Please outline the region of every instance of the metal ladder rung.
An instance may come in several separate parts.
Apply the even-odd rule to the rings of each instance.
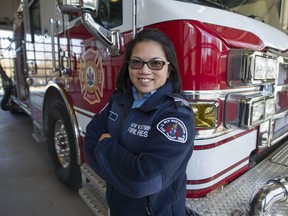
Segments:
[[[106,191],[106,184],[104,180],[100,177],[91,169],[87,163],[85,163],[81,166],[81,170],[82,176],[84,175],[93,185],[94,186],[96,191],[100,193],[105,197]],[[83,182],[85,182],[84,179]]]
[[[95,193],[94,188],[92,184],[88,183],[83,188],[79,189],[79,194],[81,197],[90,208],[96,216],[108,216],[110,215],[108,206],[104,197],[96,192]]]

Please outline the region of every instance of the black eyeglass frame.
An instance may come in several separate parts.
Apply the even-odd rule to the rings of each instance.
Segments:
[[[149,69],[154,70],[162,70],[164,66],[165,65],[169,65],[170,63],[170,62],[162,60],[157,59],[153,59],[151,60],[146,62],[140,59],[129,59],[128,64],[128,65],[130,68],[131,69],[139,69],[143,68],[145,64],[146,64]],[[152,62],[161,62],[162,64],[161,68],[153,68],[153,66],[151,67],[152,66],[148,64]],[[131,62],[134,60],[139,61],[139,64],[141,61],[141,64],[142,62],[141,67],[131,67]]]

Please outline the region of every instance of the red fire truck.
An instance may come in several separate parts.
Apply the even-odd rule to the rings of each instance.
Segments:
[[[73,189],[80,189],[79,193],[97,215],[108,215],[109,211],[104,200],[105,185],[89,167],[85,162],[82,145],[86,126],[90,119],[104,107],[115,88],[115,81],[120,68],[127,43],[134,37],[135,33],[145,28],[157,28],[164,32],[175,45],[183,83],[183,96],[187,99],[194,111],[197,130],[193,155],[187,167],[187,204],[201,215],[228,215],[232,213],[240,215],[248,211],[250,215],[257,215],[256,211],[265,213],[274,211],[272,205],[285,200],[288,193],[287,179],[284,175],[288,171],[286,139],[288,134],[288,37],[285,32],[288,25],[288,0],[282,0],[97,0],[22,0],[15,17],[13,44],[15,51],[15,69],[12,80],[3,75],[5,94],[1,104],[3,109],[9,110],[13,113],[23,111],[32,117],[34,128],[33,136],[40,142],[47,142],[49,152],[53,158],[55,169],[60,180]],[[283,202],[277,208],[278,216],[288,210],[288,206]],[[268,191],[274,193],[272,199]],[[255,210],[261,204],[261,210]],[[273,150],[273,154],[267,154]]]

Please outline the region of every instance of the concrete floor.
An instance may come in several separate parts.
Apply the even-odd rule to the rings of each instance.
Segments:
[[[90,209],[85,204],[77,193],[72,191],[59,182],[53,168],[51,160],[44,144],[39,144],[32,138],[32,121],[26,114],[13,115],[8,111],[5,112],[0,109],[0,215],[15,216],[58,216],[62,215],[77,216],[90,216],[94,215]]]

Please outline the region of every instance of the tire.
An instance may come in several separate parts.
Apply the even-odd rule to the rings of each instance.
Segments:
[[[81,186],[81,176],[80,167],[77,162],[76,144],[73,132],[73,128],[69,116],[69,114],[64,104],[60,99],[56,99],[53,103],[49,111],[48,122],[48,127],[47,138],[49,151],[51,155],[54,167],[57,175],[60,181],[66,185],[74,190],[78,190]]]
[[[10,105],[9,110],[12,115],[17,115],[23,112],[19,106],[14,102],[11,100],[11,104]]]

